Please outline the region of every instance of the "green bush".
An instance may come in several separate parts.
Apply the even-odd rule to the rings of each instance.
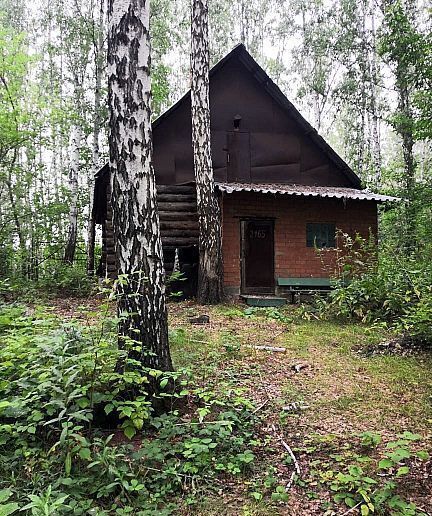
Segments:
[[[102,317],[100,324],[85,327],[73,322],[61,325],[57,319],[37,307],[31,317],[24,306],[8,304],[0,307],[0,514],[11,514],[19,508],[27,514],[131,514],[142,515],[171,514],[177,510],[177,502],[183,498],[190,503],[220,475],[229,476],[241,475],[253,465],[255,459],[254,420],[251,403],[245,398],[241,389],[232,387],[219,394],[209,385],[196,385],[187,371],[169,374],[143,368],[139,363],[124,356],[125,352],[117,350],[115,335],[111,332],[117,321]],[[160,380],[161,392],[158,396],[168,408],[165,414],[155,414],[153,401],[145,391],[150,374]],[[120,356],[126,365],[124,372],[115,370]],[[166,390],[173,384],[174,392]]]
[[[49,293],[53,293],[60,296],[73,296],[84,297],[89,295],[95,288],[95,278],[88,275],[85,269],[82,265],[69,265],[59,262],[55,262],[47,267],[37,285],[41,289]]]
[[[373,432],[364,432],[356,437],[347,445],[338,447],[337,442],[332,443],[333,436],[318,436],[319,441],[314,440],[314,444],[320,444],[325,449],[325,460],[314,460],[309,471],[309,477],[305,479],[304,484],[314,485],[318,483],[329,488],[332,494],[333,502],[338,506],[346,506],[342,510],[346,513],[357,508],[357,513],[366,516],[372,514],[398,516],[425,516],[424,512],[413,503],[402,496],[401,481],[420,465],[424,461],[429,459],[428,452],[418,449],[422,439],[420,435],[406,431],[397,436],[397,440],[387,442],[383,445],[381,435]],[[310,450],[316,451],[316,446],[307,446],[306,453]]]
[[[376,250],[371,254],[370,242],[357,236],[355,249],[349,242],[339,259],[340,280],[337,288],[332,291],[327,299],[318,301],[321,316],[360,320],[364,322],[383,322],[391,329],[416,341],[432,344],[432,262],[425,257],[399,254],[389,245],[382,245],[379,251],[379,260],[375,260]]]

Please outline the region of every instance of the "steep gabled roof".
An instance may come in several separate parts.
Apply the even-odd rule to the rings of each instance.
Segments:
[[[318,133],[316,129],[306,120],[282,92],[279,87],[275,84],[263,69],[248,52],[243,44],[238,44],[224,57],[214,66],[210,70],[210,78],[216,74],[229,61],[236,58],[245,66],[262,87],[286,113],[295,120],[302,129],[304,134],[308,136],[316,146],[324,152],[332,163],[346,175],[350,180],[354,187],[361,188],[361,181],[351,168]],[[190,98],[190,90],[153,122],[154,129],[186,101]]]

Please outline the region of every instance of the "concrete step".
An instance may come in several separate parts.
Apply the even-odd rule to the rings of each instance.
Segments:
[[[284,298],[275,296],[267,295],[242,295],[241,298],[245,301],[247,305],[255,307],[279,307],[285,305],[288,301]]]

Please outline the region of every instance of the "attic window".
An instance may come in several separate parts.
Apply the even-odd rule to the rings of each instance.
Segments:
[[[329,223],[307,223],[306,228],[306,243],[307,247],[328,248],[332,248],[336,247],[336,231],[335,224]]]

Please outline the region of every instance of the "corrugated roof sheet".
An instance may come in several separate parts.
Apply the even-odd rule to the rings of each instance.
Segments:
[[[400,201],[401,199],[395,197],[368,192],[369,191],[350,188],[335,187],[312,186],[289,184],[262,184],[240,183],[225,183],[217,182],[216,187],[222,192],[229,194],[236,192],[253,192],[273,194],[280,194],[294,196],[330,198],[377,201],[375,202]]]

